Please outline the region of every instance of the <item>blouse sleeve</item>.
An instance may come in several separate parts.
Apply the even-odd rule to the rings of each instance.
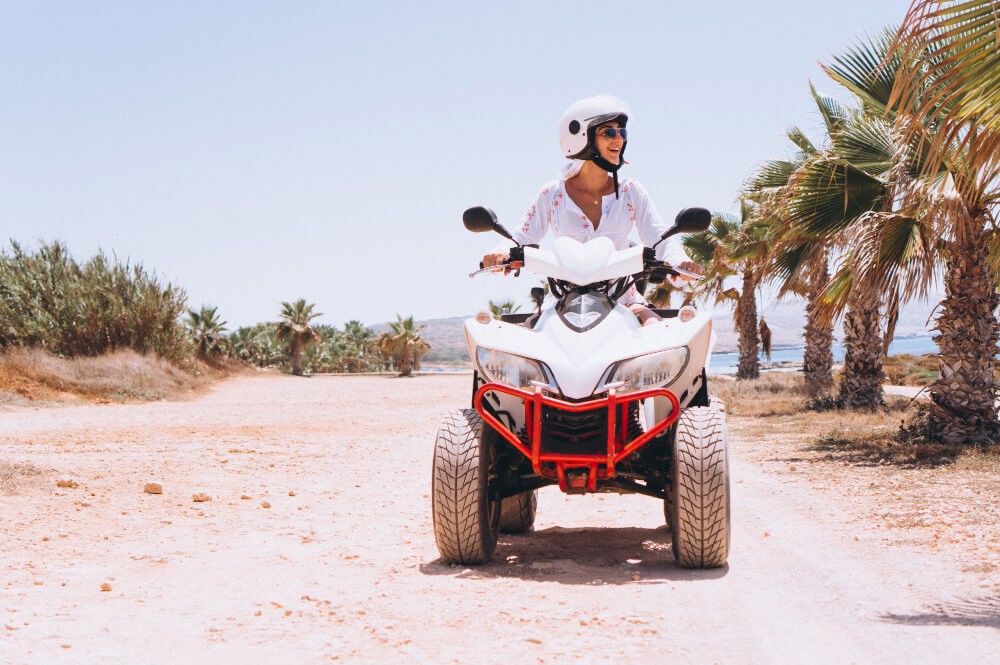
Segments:
[[[550,226],[551,220],[551,202],[554,184],[548,183],[539,193],[534,201],[526,212],[518,226],[511,230],[511,234],[516,242],[522,245],[531,244],[539,244],[544,237]]]
[[[659,240],[664,232],[670,228],[661,218],[652,201],[642,186],[633,180],[628,184],[635,209],[635,221],[640,241],[645,247],[650,247]],[[678,237],[672,236],[658,245],[656,253],[658,259],[676,265],[690,260],[685,253]]]

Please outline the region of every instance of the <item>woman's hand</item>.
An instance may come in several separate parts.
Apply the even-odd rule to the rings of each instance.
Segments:
[[[498,252],[484,255],[482,261],[484,269],[485,268],[501,265],[508,257],[507,253]]]
[[[504,263],[509,257],[508,253],[499,252],[484,255],[482,261],[483,268],[486,268],[503,265]],[[504,267],[504,274],[506,275],[522,266],[522,262],[514,262],[507,266]]]

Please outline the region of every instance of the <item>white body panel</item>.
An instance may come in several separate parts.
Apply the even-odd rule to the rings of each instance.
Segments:
[[[683,408],[701,388],[701,377],[712,345],[711,318],[708,313],[698,313],[688,322],[673,317],[646,327],[641,326],[634,314],[622,305],[617,306],[601,323],[584,332],[573,331],[560,319],[553,305],[544,309],[534,328],[494,320],[483,325],[470,318],[464,323],[471,356],[476,367],[477,348],[483,347],[515,354],[543,362],[552,372],[563,397],[576,400],[590,397],[610,366],[619,361],[672,348],[689,347],[688,361],[681,373],[666,387],[677,395]],[[525,269],[545,276],[584,285],[639,273],[643,270],[642,246],[616,251],[609,239],[599,238],[583,243],[564,237],[556,240],[556,248],[552,253],[525,247]],[[522,426],[523,413],[518,398],[497,395],[498,408],[508,412],[514,426]],[[646,409],[659,420],[667,415],[671,404],[664,398],[658,398]]]
[[[483,325],[470,318],[464,323],[472,357],[480,346],[543,361],[553,373],[562,394],[570,399],[582,399],[591,396],[607,369],[618,361],[671,348],[687,346],[690,353],[686,367],[670,386],[679,396],[701,372],[708,354],[712,320],[708,314],[700,313],[686,323],[675,318],[642,328],[633,313],[620,305],[597,326],[587,332],[575,332],[561,321],[553,308],[546,309],[533,329],[496,320]]]
[[[612,241],[605,237],[597,237],[583,244],[572,238],[565,236],[555,239],[552,252],[526,246],[525,251],[524,269],[544,276],[566,281],[579,285],[585,285],[638,273],[643,270],[643,246],[637,246],[622,250],[616,250]]]

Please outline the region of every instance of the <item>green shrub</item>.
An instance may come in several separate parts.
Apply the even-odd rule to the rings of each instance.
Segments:
[[[937,379],[939,374],[939,360],[937,354],[929,354],[918,356],[907,354],[897,354],[884,358],[884,371],[887,377],[887,382],[894,385],[925,386]]]
[[[12,240],[10,252],[0,252],[0,347],[34,346],[65,356],[92,356],[124,348],[130,348],[142,353],[154,352],[167,359],[178,360],[192,355],[191,343],[179,318],[185,311],[186,294],[170,284],[163,285],[139,264],[131,265],[100,253],[82,265],[72,258],[62,243],[43,244],[35,253],[26,251]]]

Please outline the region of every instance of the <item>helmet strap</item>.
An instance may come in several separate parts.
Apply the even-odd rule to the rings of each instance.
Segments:
[[[625,163],[623,158],[625,149],[627,142],[623,144],[619,157],[619,164],[613,164],[601,157],[596,148],[593,148],[593,155],[590,160],[599,167],[612,175],[616,200],[619,198],[619,188],[618,169]]]

